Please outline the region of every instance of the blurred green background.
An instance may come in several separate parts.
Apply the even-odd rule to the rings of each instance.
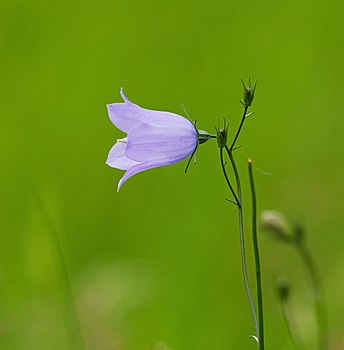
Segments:
[[[5,349],[77,349],[64,280],[57,242],[62,250],[86,349],[146,350],[151,349],[256,349],[256,343],[248,338],[254,331],[242,282],[236,208],[225,200],[228,193],[220,168],[216,142],[210,141],[199,149],[197,165],[184,174],[185,162],[141,173],[129,180],[118,194],[115,187],[124,172],[105,166],[108,150],[123,134],[112,125],[107,116],[106,104],[120,101],[119,90],[121,86],[132,101],[144,107],[183,114],[182,103],[201,129],[212,132],[219,119],[229,118],[232,135],[241,117],[242,80],[250,76],[258,81],[253,117],[248,119],[239,141],[242,147],[236,154],[244,188],[246,229],[250,270],[252,265],[246,160],[250,155],[255,163],[259,210],[280,209],[293,221],[301,221],[307,229],[309,243],[324,280],[328,303],[332,349],[344,349],[344,259],[343,186],[344,164],[343,151],[344,119],[342,111],[344,71],[343,67],[344,5],[342,1],[144,1],[64,1],[9,1],[0,3],[1,150],[0,327],[0,348]],[[266,349],[292,349],[277,300],[274,286],[275,276],[286,275],[292,283],[293,305],[302,333],[311,346],[313,334],[312,314],[302,267],[296,253],[262,235],[261,240],[266,319]]]

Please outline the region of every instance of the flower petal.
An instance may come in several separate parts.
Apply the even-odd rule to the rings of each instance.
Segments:
[[[117,168],[121,170],[127,170],[132,167],[140,163],[129,158],[125,155],[126,145],[126,143],[120,141],[115,144],[111,149],[108,155],[107,159],[106,164],[112,167]]]
[[[176,162],[175,160],[162,160],[158,161],[144,162],[136,165],[127,170],[123,177],[119,180],[118,187],[117,191],[119,191],[124,182],[134,175],[140,172],[153,168],[172,164]]]
[[[115,126],[122,131],[127,133],[133,128],[140,125],[144,124],[148,124],[154,126],[163,126],[167,127],[172,126],[178,126],[183,125],[187,127],[193,124],[188,120],[183,117],[173,113],[167,112],[155,111],[143,108],[133,103],[126,97],[121,88],[121,95],[125,103],[115,103],[107,105],[108,112],[110,119]]]
[[[145,125],[132,129],[128,135],[127,139],[126,156],[138,162],[143,162],[168,159],[169,160],[179,161],[189,156],[193,152],[197,145],[198,140],[196,131],[191,123],[189,127],[180,126],[176,127],[157,127],[149,125]]]

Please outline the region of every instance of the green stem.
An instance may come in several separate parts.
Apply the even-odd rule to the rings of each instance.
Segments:
[[[237,188],[238,206],[237,204],[238,211],[239,225],[240,241],[241,255],[243,275],[246,293],[248,298],[257,336],[258,336],[259,330],[256,312],[249,284],[247,269],[246,256],[245,244],[243,222],[242,196],[240,179],[238,171],[233,154],[230,149],[226,145],[226,150],[232,166],[234,173],[236,181]]]
[[[242,128],[245,120],[246,118],[247,113],[249,106],[245,106],[244,108],[244,112],[239,126],[233,141],[229,149],[231,152],[234,149],[235,145],[236,142],[238,138]]]
[[[323,288],[321,284],[318,271],[308,248],[301,242],[297,247],[303,262],[308,272],[310,278],[310,282],[313,290],[314,298],[315,311],[317,319],[318,327],[318,331],[319,345],[318,343],[319,350],[327,349],[328,345],[327,334],[327,319]]]
[[[264,339],[264,325],[263,302],[263,298],[261,278],[261,271],[259,249],[257,233],[257,213],[256,194],[254,180],[251,158],[248,162],[249,175],[251,191],[252,203],[252,236],[254,252],[256,273],[257,298],[258,304],[259,331],[259,346],[261,350],[264,350],[265,346]]]
[[[287,301],[281,301],[281,307],[284,320],[287,327],[288,333],[292,341],[295,350],[303,350],[304,346],[299,335],[296,330],[296,327],[295,322],[293,322],[290,315],[289,316]]]
[[[65,306],[68,311],[68,316],[64,311],[64,322],[65,330],[70,342],[70,349],[74,350],[79,349],[84,349],[83,337],[82,337],[80,325],[76,310],[71,286],[66,263],[61,245],[58,237],[58,233],[53,222],[50,217],[45,207],[42,202],[40,197],[35,188],[32,186],[33,197],[36,203],[37,207],[41,214],[44,220],[51,237],[53,241],[56,254],[58,260],[60,265],[63,281],[64,286],[64,290]]]
[[[225,167],[225,163],[223,157],[223,148],[220,148],[220,157],[221,165],[226,182],[229,188],[235,199],[236,204],[239,205],[239,201],[232,186],[226,171]]]

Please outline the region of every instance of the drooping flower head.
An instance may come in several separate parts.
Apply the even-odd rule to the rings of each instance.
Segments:
[[[131,102],[124,94],[122,88],[120,93],[125,103],[115,103],[107,105],[108,113],[111,121],[116,127],[127,134],[126,138],[119,139],[111,149],[106,162],[109,166],[127,171],[118,183],[118,191],[127,179],[140,172],[152,168],[173,164],[193,154],[199,144],[214,136],[202,131],[197,131],[193,123],[179,115],[173,113],[149,110],[141,107]]]

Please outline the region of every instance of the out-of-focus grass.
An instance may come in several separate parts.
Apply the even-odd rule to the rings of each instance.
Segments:
[[[123,86],[129,98],[145,107],[182,113],[181,102],[201,129],[212,131],[219,118],[228,117],[232,134],[240,118],[241,78],[253,77],[258,80],[253,116],[247,121],[239,142],[243,147],[236,153],[245,189],[245,202],[249,202],[245,158],[252,157],[257,167],[272,175],[255,174],[260,209],[281,209],[291,218],[305,222],[312,250],[319,264],[326,288],[334,344],[343,332],[343,246],[342,197],[344,119],[340,111],[343,92],[342,46],[344,5],[339,1],[276,1],[226,1],[30,2],[4,2],[0,4],[1,148],[2,180],[0,185],[2,230],[0,245],[0,344],[3,349],[68,349],[68,341],[63,323],[64,296],[60,268],[47,226],[34,201],[31,189],[36,188],[55,227],[65,256],[85,341],[89,349],[151,349],[157,344],[165,344],[174,349],[257,348],[248,338],[253,329],[241,278],[238,235],[235,209],[223,199],[228,195],[221,174],[215,141],[200,147],[197,166],[184,175],[184,163],[139,174],[125,184],[120,193],[116,193],[116,184],[122,174],[104,164],[109,149],[121,134],[108,120],[105,104],[120,101],[119,88]],[[289,276],[300,296],[296,300],[300,314],[305,309],[306,301],[302,270],[294,253],[261,237],[266,314],[267,348],[291,349],[275,297],[273,283],[275,273]]]

